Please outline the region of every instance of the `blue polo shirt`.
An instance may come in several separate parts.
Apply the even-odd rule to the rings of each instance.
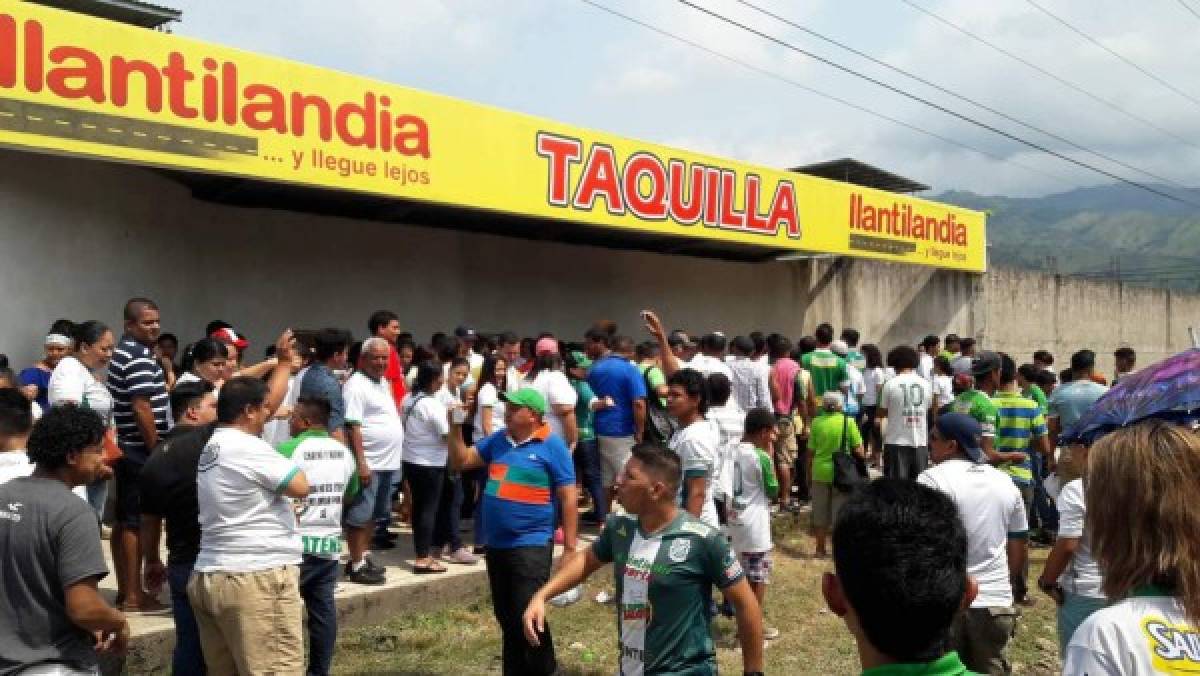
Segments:
[[[546,545],[552,540],[556,522],[557,488],[575,485],[575,475],[571,454],[564,441],[544,425],[531,438],[517,445],[505,430],[499,430],[477,443],[475,447],[487,468],[488,478],[482,500],[484,537],[489,548],[500,549]]]
[[[610,354],[596,360],[589,371],[587,380],[597,398],[611,397],[616,406],[596,411],[594,418],[595,435],[609,437],[624,437],[633,436],[635,432],[635,422],[633,416],[633,402],[638,398],[644,399],[647,395],[643,375],[637,367],[626,359],[614,354]]]

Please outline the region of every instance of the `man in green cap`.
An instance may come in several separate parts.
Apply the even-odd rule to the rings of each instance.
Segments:
[[[558,668],[548,627],[540,635],[536,646],[525,640],[521,616],[532,597],[549,579],[554,554],[553,535],[559,513],[563,532],[564,564],[575,557],[578,519],[575,477],[571,454],[561,437],[552,433],[543,419],[547,406],[544,396],[531,387],[500,395],[505,402],[505,429],[498,430],[469,447],[464,442],[462,427],[467,418],[465,409],[457,408],[450,412],[449,450],[452,463],[462,470],[486,467],[488,478],[481,505],[487,549],[486,562],[494,609],[503,637],[503,673],[535,676],[554,673]]]

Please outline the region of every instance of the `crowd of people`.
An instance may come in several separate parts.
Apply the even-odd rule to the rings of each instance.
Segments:
[[[1185,426],[1150,420],[1111,433],[1089,446],[1057,442],[1108,389],[1091,350],[1078,350],[1059,374],[1048,351],[1019,366],[1011,355],[980,349],[974,338],[928,336],[914,345],[861,344],[859,331],[820,324],[810,336],[708,333],[696,340],[645,310],[639,319],[649,337],[640,342],[600,320],[577,336],[481,334],[468,325],[419,343],[386,309],[370,315],[362,341],[345,328],[282,332],[261,361],[249,359],[250,342],[229,323],[215,320],[190,344],[162,331],[159,307],[147,298],[127,302],[119,332],[96,320],[53,323],[41,361],[16,373],[0,362],[0,574],[7,596],[0,608],[0,674],[92,674],[103,654],[121,655],[129,642],[128,614],[169,611],[175,622],[174,674],[329,674],[337,642],[336,584],[384,585],[389,572],[370,552],[396,548],[399,521],[411,525],[414,574],[433,575],[485,561],[506,674],[552,674],[558,667],[547,607],[574,602],[587,576],[612,563],[621,674],[714,673],[717,665],[709,623],[718,612],[735,617],[745,674],[762,673],[764,644],[782,635],[763,621],[773,562],[772,519],[807,512],[814,558],[832,560],[820,591],[856,640],[864,674],[1010,672],[1007,654],[1022,608],[1037,602],[1031,586],[1055,602],[1065,674],[1171,673],[1200,669],[1200,518],[1189,493],[1200,477],[1200,440]],[[1051,547],[1040,579],[1029,581],[1029,543]],[[1136,370],[1134,350],[1120,348],[1113,383]],[[98,581],[111,572],[117,581],[115,605],[100,596]],[[112,571],[101,554],[102,536],[110,540]],[[464,543],[462,519],[472,518],[471,540]],[[578,536],[589,528],[598,534],[586,547]]]

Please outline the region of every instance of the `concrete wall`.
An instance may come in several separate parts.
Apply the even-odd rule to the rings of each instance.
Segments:
[[[699,332],[718,328],[732,335],[758,328],[800,336],[822,321],[854,326],[883,346],[914,341],[927,333],[985,335],[987,344],[1022,355],[1044,346],[1063,356],[1084,344],[1106,353],[1123,342],[1158,356],[1185,346],[1187,326],[1200,318],[1200,297],[1065,281],[1023,271],[997,269],[985,277],[906,265],[826,260],[748,264],[522,240],[437,229],[216,205],[194,200],[186,188],[152,171],[112,164],[0,150],[0,285],[4,320],[0,324],[0,347],[18,368],[36,358],[43,333],[55,318],[100,319],[116,327],[122,302],[132,295],[147,295],[161,304],[165,329],[193,341],[213,317],[230,321],[255,342],[255,355],[284,327],[344,326],[362,335],[368,313],[381,307],[397,310],[405,327],[422,338],[466,320],[481,330],[552,331],[573,339],[598,317],[616,319],[622,331],[643,336],[637,311],[648,306],[659,309],[667,324]]]

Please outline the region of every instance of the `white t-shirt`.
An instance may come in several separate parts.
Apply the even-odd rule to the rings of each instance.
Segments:
[[[745,412],[736,405],[732,398],[723,406],[710,408],[706,415],[707,419],[717,426],[718,434],[718,449],[713,491],[718,500],[732,494],[732,466],[737,447],[744,435]]]
[[[321,429],[314,432],[307,432],[295,441],[281,443],[281,451],[290,447],[290,458],[304,471],[310,487],[310,494],[300,503],[301,507],[297,515],[299,531],[302,537],[304,553],[316,557],[333,559],[338,557],[341,549],[342,518],[346,488],[356,473],[356,464],[352,451]]]
[[[60,360],[51,375],[47,389],[47,398],[51,406],[62,403],[72,402],[88,408],[99,414],[106,424],[110,424],[113,405],[111,393],[103,383],[96,379],[90,370],[74,357],[68,356]]]
[[[919,362],[917,372],[920,376],[928,381],[932,382],[934,377],[934,357],[930,355],[922,353],[919,357]]]
[[[476,394],[476,410],[473,423],[475,441],[482,440],[485,435],[483,427],[483,420],[485,415],[489,416],[491,420],[492,433],[505,428],[505,402],[499,399],[496,387],[491,383],[486,383],[481,386]]]
[[[731,370],[726,362],[719,358],[708,356],[698,352],[690,361],[681,363],[682,368],[690,368],[699,372],[706,377],[714,373],[722,373],[732,381],[733,375]]]
[[[680,505],[686,507],[684,490],[688,479],[703,476],[705,480],[705,492],[700,519],[714,528],[720,528],[713,499],[714,485],[717,476],[720,433],[715,423],[706,419],[700,419],[688,426],[678,429],[668,442],[668,447],[679,455],[682,464],[683,480],[680,485],[679,494]]]
[[[521,387],[531,387],[541,393],[547,403],[547,410],[544,418],[549,425],[553,433],[566,440],[563,417],[553,411],[553,407],[557,405],[567,405],[573,411],[579,396],[562,371],[542,370],[531,382],[527,377],[521,381]]]
[[[36,467],[29,459],[27,454],[23,449],[18,451],[0,452],[0,484],[19,478],[30,476]],[[81,485],[72,488],[72,492],[83,500],[87,501],[86,486]]]
[[[742,410],[746,411],[761,407],[771,409],[772,405],[769,386],[769,366],[756,360],[745,357],[736,357],[727,364],[732,374],[733,402]]]
[[[1084,529],[1086,513],[1085,493],[1082,479],[1075,479],[1062,488],[1056,500],[1060,519],[1058,537],[1079,538],[1079,543],[1066,569],[1060,576],[1058,582],[1068,593],[1095,598],[1105,598],[1102,588],[1102,578],[1098,565],[1092,557],[1089,540]]]
[[[770,523],[769,498],[766,491],[766,481],[759,452],[753,444],[741,442],[735,447],[732,468],[732,490],[729,504],[729,531],[734,549],[739,553],[768,551],[773,548]]]
[[[343,386],[346,424],[359,426],[362,439],[364,456],[370,469],[374,471],[400,470],[404,457],[405,445],[405,429],[395,406],[390,384],[385,378],[376,382],[361,372],[355,372]]]
[[[863,375],[857,368],[847,363],[846,367],[848,387],[845,392],[845,413],[852,415],[857,414],[861,409],[860,404],[865,388]]]
[[[266,423],[263,434],[263,439],[274,446],[288,440],[291,436],[289,422],[286,418],[275,418]],[[299,397],[300,391],[300,386],[309,367],[304,367],[289,379],[288,389],[280,407],[288,411],[294,408]]]
[[[884,436],[885,444],[899,445],[913,447],[925,447],[928,443],[927,415],[932,403],[932,389],[928,381],[913,372],[906,372],[898,375],[884,383],[879,406],[887,410],[887,423]]]
[[[1189,622],[1181,602],[1173,596],[1135,596],[1093,613],[1076,630],[1065,650],[1062,673],[1095,676],[1119,676],[1159,674],[1193,674],[1200,670],[1200,628]]]
[[[436,394],[410,393],[405,396],[400,413],[404,421],[404,461],[418,465],[432,467],[446,467],[448,463],[448,442],[446,437],[449,433],[448,409],[442,398]]]
[[[881,386],[896,375],[892,368],[874,367],[864,370],[862,375],[863,379],[864,389],[862,402],[864,406],[877,406]]]
[[[1025,534],[1028,529],[1023,499],[1009,475],[989,465],[956,458],[948,460],[926,470],[919,475],[918,482],[942,492],[955,501],[968,538],[968,574],[976,579],[979,589],[971,608],[1012,607],[1013,600],[1007,556],[1008,534]]]
[[[933,381],[933,393],[936,397],[939,408],[952,402],[955,398],[953,390],[953,381],[951,376],[947,375],[935,375]]]
[[[198,572],[252,572],[302,562],[302,543],[291,501],[281,492],[300,469],[292,460],[284,457],[262,439],[230,427],[218,427],[202,451],[197,466],[198,521],[201,529],[201,543],[194,570]]]

